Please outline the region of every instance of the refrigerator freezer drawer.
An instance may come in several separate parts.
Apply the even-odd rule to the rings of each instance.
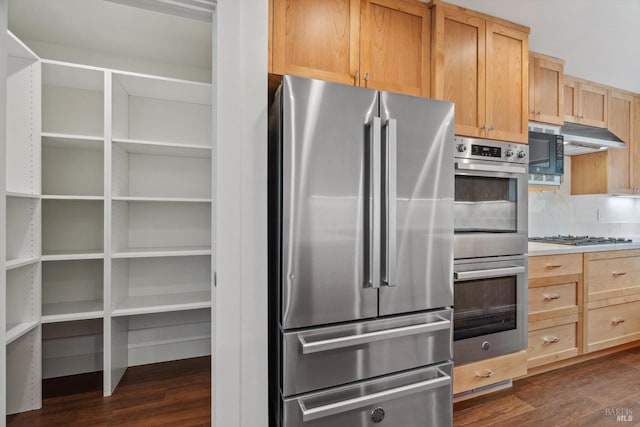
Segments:
[[[440,426],[452,426],[452,363],[448,362],[399,374],[310,394],[284,400],[282,427],[370,427],[381,425],[409,427]]]
[[[452,358],[452,311],[447,309],[438,311],[405,316],[295,332],[285,333],[283,337],[283,367],[281,388],[283,396],[289,396],[335,386],[445,361]]]

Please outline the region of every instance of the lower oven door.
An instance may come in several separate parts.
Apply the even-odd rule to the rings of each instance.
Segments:
[[[452,363],[448,362],[403,373],[287,399],[283,403],[282,427],[371,427],[380,425],[401,427],[452,426]]]
[[[525,256],[455,261],[454,269],[454,363],[461,364],[515,352],[527,347],[527,260]]]
[[[456,159],[455,166],[454,231],[454,259],[527,254],[528,230],[528,171],[526,165],[512,165],[508,163],[470,159]]]

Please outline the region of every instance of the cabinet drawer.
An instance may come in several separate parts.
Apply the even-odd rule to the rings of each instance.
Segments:
[[[588,269],[586,273],[585,282],[588,286],[588,300],[597,300],[601,299],[627,295],[636,293],[640,293],[640,257],[630,257],[590,260],[588,262]]]
[[[536,278],[574,274],[578,274],[582,273],[582,254],[569,254],[565,255],[534,256],[529,258],[529,278]]]
[[[576,313],[578,309],[577,292],[577,283],[570,283],[530,288],[528,291],[528,304],[529,314],[536,314],[546,312],[555,312],[569,308],[575,308]]]
[[[587,332],[588,346],[587,352],[594,351],[622,344],[640,339],[640,301],[631,302],[629,303],[619,304],[588,310],[588,328]]]
[[[528,344],[527,355],[529,368],[538,366],[578,355],[577,340],[577,322],[576,322],[535,330],[531,330],[528,334]]]
[[[454,394],[460,393],[496,383],[505,380],[525,375],[527,372],[527,354],[526,349],[522,351],[503,356],[493,358],[460,366],[454,367],[454,379],[453,390]]]

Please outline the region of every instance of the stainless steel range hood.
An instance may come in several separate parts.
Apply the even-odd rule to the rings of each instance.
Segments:
[[[561,128],[560,132],[564,137],[564,154],[570,156],[596,152],[603,150],[622,148],[626,148],[627,144],[607,129],[572,123],[565,123]]]

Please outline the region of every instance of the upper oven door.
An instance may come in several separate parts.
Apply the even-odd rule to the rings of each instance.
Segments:
[[[454,229],[454,255],[455,259],[525,254],[527,250],[527,212],[528,208],[527,167],[523,164],[513,164],[501,162],[464,159],[456,159],[455,166]]]

